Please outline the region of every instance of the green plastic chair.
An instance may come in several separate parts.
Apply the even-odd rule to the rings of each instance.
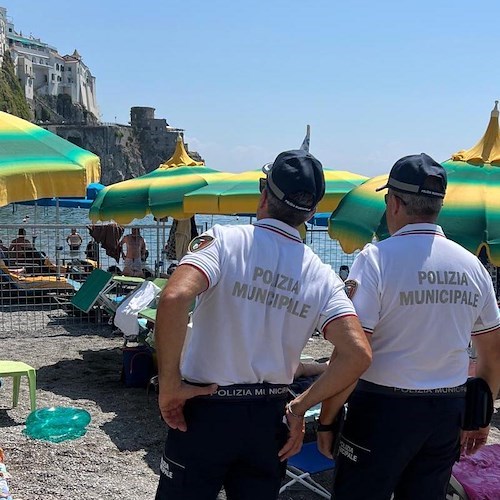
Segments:
[[[25,375],[28,379],[30,397],[31,409],[33,412],[36,408],[36,370],[32,367],[24,362],[4,360],[0,360],[0,377],[13,377],[13,407],[16,407],[18,403],[21,377]]]

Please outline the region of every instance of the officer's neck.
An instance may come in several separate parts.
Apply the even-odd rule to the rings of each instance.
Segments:
[[[436,224],[436,217],[432,216],[430,217],[420,216],[410,216],[406,214],[402,214],[399,216],[392,219],[391,224],[388,219],[387,223],[389,232],[392,235],[407,225],[412,224],[418,224],[425,223]]]

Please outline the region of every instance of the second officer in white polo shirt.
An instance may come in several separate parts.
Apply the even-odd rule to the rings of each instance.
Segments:
[[[306,151],[297,150],[282,152],[265,172],[266,177],[261,180],[261,196],[257,210],[257,221],[254,225],[216,226],[191,242],[189,250],[170,280],[160,299],[156,328],[160,389],[159,403],[163,417],[170,428],[160,466],[160,480],[156,498],[186,500],[215,499],[223,485],[228,499],[270,500],[277,498],[286,458],[299,451],[302,443],[305,411],[318,402],[341,391],[354,382],[370,363],[370,349],[342,282],[330,267],[326,265],[302,242],[297,228],[312,216],[326,189],[321,163]],[[335,345],[336,355],[319,381],[285,408],[287,388],[299,363],[301,351],[316,328]],[[195,297],[199,297],[193,315],[193,329],[180,366],[189,308]]]
[[[376,244],[367,245],[353,263],[346,283],[353,293],[352,299],[363,327],[372,344],[374,362],[362,376],[349,400],[349,407],[342,436],[333,498],[337,500],[389,500],[394,493],[394,500],[444,500],[452,466],[460,451],[460,432],[465,406],[465,386],[468,370],[468,347],[471,335],[479,353],[477,374],[486,380],[494,394],[498,392],[500,381],[500,318],[491,279],[477,258],[462,247],[446,238],[441,228],[435,223],[445,197],[447,178],[445,168],[424,153],[403,157],[392,167],[386,187],[386,218],[391,237]],[[466,433],[467,447],[472,450],[485,443],[488,430]],[[332,400],[322,406],[321,424],[330,424],[332,417]],[[320,433],[320,448],[328,455],[328,434]]]

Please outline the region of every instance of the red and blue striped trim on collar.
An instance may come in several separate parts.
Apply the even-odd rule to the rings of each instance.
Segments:
[[[303,243],[299,233],[296,229],[278,220],[274,219],[266,218],[255,222],[254,226],[269,230],[274,232],[280,235],[302,244]]]
[[[432,224],[408,224],[402,228],[392,235],[392,237],[400,236],[415,235],[432,235],[437,236],[446,237],[440,226]]]

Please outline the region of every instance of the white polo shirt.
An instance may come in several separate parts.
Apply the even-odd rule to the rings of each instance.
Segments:
[[[190,244],[192,250],[181,260],[180,265],[193,265],[207,277],[208,289],[199,296],[193,315],[193,325],[189,341],[185,349],[181,367],[182,376],[188,381],[224,385],[258,383],[286,384],[291,383],[305,344],[316,329],[322,332],[329,322],[342,316],[355,315],[353,305],[344,292],[344,284],[329,266],[325,264],[303,243],[297,230],[275,219],[262,219],[252,225],[226,226],[216,225]]]
[[[372,336],[373,362],[361,379],[381,385],[412,389],[428,389],[459,386],[467,380],[468,360],[467,349],[471,336],[488,332],[500,326],[500,317],[491,279],[486,270],[475,256],[456,243],[447,239],[439,226],[432,224],[410,224],[397,231],[393,236],[379,243],[367,245],[357,257],[350,270],[349,279],[356,281],[358,285],[352,299],[364,330]]]

